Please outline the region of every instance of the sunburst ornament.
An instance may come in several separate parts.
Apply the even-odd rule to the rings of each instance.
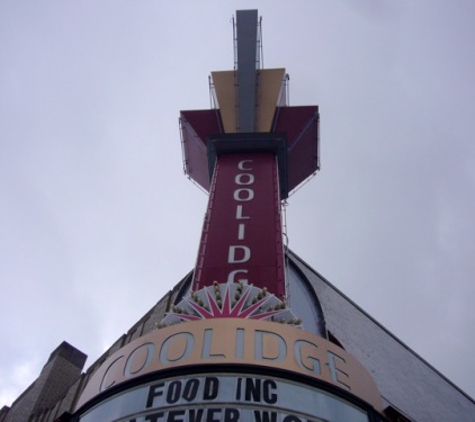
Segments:
[[[160,326],[167,326],[182,322],[213,318],[243,318],[272,321],[281,323],[290,324],[301,327],[301,322],[282,300],[271,294],[265,288],[261,289],[251,285],[246,285],[239,283],[221,284],[215,283],[198,291],[189,293],[176,305],[172,307],[172,311],[167,313]]]

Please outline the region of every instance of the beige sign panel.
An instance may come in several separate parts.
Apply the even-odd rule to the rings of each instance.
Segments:
[[[276,108],[279,98],[285,76],[285,68],[280,68],[278,69],[264,69],[259,72],[258,77],[258,81],[259,85],[257,97],[257,132],[270,132],[272,128],[272,124]]]
[[[276,69],[263,69],[258,71],[258,86],[256,90],[256,123],[255,132],[270,132],[275,112],[285,77],[285,68],[278,68]],[[225,133],[234,133],[238,132],[237,111],[239,107],[236,98],[236,76],[234,71],[220,71],[211,73],[216,95],[220,110]]]
[[[83,405],[98,394],[129,380],[160,370],[208,364],[237,364],[247,367],[246,372],[252,372],[251,366],[256,366],[288,370],[327,382],[357,396],[371,405],[378,411],[382,411],[382,402],[373,380],[361,364],[345,351],[327,340],[291,326],[278,323],[245,319],[217,318],[178,324],[151,332],[127,345],[109,357],[104,363],[91,377],[78,402],[77,409]]]
[[[238,124],[236,120],[236,114],[237,106],[235,82],[235,71],[220,71],[218,72],[211,72],[213,82],[223,124],[225,133],[236,133]]]

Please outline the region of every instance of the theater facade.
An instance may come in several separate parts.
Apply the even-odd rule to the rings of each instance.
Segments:
[[[284,245],[282,205],[293,191],[320,169],[319,106],[289,106],[287,92],[288,77],[285,69],[263,69],[260,61],[261,27],[257,10],[237,11],[234,23],[235,67],[230,71],[211,72],[210,85],[214,107],[208,110],[185,110],[180,112],[180,127],[185,169],[188,176],[210,194],[198,250],[196,265],[182,280],[83,373],[86,355],[64,342],[51,355],[38,378],[10,407],[0,409],[0,422],[26,421],[97,422],[219,422],[284,422],[471,421],[475,412],[475,402],[468,396],[378,323]]]

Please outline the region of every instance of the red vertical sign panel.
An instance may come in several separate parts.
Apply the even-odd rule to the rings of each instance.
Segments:
[[[222,283],[242,282],[264,288],[281,297],[285,297],[284,258],[283,253],[278,171],[275,154],[250,152],[244,153],[223,154],[217,158],[200,245],[193,288],[197,290],[210,285],[215,281]]]

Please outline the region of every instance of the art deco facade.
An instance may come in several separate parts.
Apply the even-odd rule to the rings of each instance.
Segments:
[[[474,421],[475,402],[379,324],[284,245],[282,232],[281,205],[291,191],[319,169],[319,115],[317,106],[290,107],[286,100],[287,77],[284,69],[262,69],[259,62],[260,26],[256,11],[238,11],[235,27],[236,66],[232,71],[212,72],[212,90],[217,108],[209,110],[182,111],[180,118],[186,172],[210,194],[195,268],[132,327],[100,358],[82,374],[86,355],[66,343],[61,344],[51,355],[39,377],[11,406],[0,409],[0,422],[35,421],[92,422],[193,421],[197,422],[404,421]]]

